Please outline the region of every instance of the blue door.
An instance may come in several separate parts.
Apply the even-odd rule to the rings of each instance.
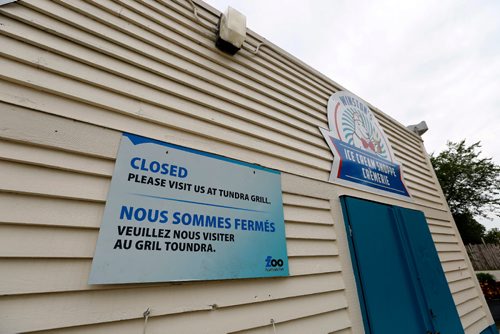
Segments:
[[[419,211],[343,196],[341,198],[354,268],[366,332],[373,334],[390,334],[394,333],[417,334],[457,334],[464,333],[427,224],[424,215]]]

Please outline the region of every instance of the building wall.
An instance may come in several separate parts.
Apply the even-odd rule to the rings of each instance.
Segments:
[[[327,183],[333,157],[317,127],[327,128],[326,103],[330,94],[343,88],[266,41],[257,55],[251,53],[263,38],[250,31],[246,47],[232,58],[214,49],[214,30],[219,12],[197,1],[203,26],[198,23],[187,0],[149,2],[113,1],[84,2],[71,0],[56,2],[29,0],[0,6],[0,270],[0,332],[8,333],[47,330],[58,332],[103,332],[138,333],[145,327],[144,310],[151,309],[146,332],[199,333],[273,333],[272,318],[280,333],[362,333],[362,324],[338,196],[346,194],[421,210],[425,213],[466,333],[477,333],[493,323],[420,138],[383,113],[372,107],[402,165],[406,183],[414,200],[410,203]],[[281,170],[287,243],[291,274],[289,278],[259,279],[205,282],[88,286],[87,280],[122,131],[198,149]]]

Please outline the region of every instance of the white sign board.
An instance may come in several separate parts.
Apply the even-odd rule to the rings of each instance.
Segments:
[[[283,276],[288,276],[288,265],[283,214],[280,172],[235,160],[130,134],[124,134],[121,142],[94,257],[89,282],[93,284],[201,280]]]
[[[348,92],[340,91],[332,95],[329,99],[327,107],[329,129],[320,129],[333,154],[334,159],[330,176],[330,182],[336,183],[368,191],[389,195],[408,200],[410,196],[404,182],[401,166],[396,160],[388,139],[371,111],[360,98]]]

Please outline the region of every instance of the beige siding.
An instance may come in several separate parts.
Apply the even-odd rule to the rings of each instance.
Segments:
[[[168,326],[175,332],[182,332],[181,328],[195,332],[213,333],[264,330],[274,318],[277,326],[294,327],[297,333],[313,321],[329,332],[350,327],[350,322],[333,220],[326,185],[320,193],[315,181],[304,179],[300,185],[295,185],[297,179],[283,179],[287,245],[289,256],[291,277],[286,279],[245,280],[176,284],[89,286],[87,280],[112,171],[112,162],[101,143],[105,142],[116,149],[120,138],[120,133],[26,109],[2,104],[1,109],[2,120],[0,174],[6,176],[0,179],[0,246],[2,279],[0,283],[0,300],[1,328],[9,332],[61,329],[65,332],[76,326],[76,332],[105,330],[136,333],[135,324],[142,326],[142,314],[149,306],[153,312],[147,328],[152,332]],[[29,132],[21,123],[31,119]],[[177,314],[188,311],[190,320]],[[304,309],[303,304],[313,305]]]
[[[361,333],[361,320],[338,199],[343,193],[422,210],[426,216],[455,301],[467,334],[475,334],[492,323],[464,250],[420,138],[380,111],[373,109],[403,167],[405,180],[414,200],[410,203],[326,183],[333,158],[317,127],[327,127],[326,103],[330,94],[343,88],[268,43],[256,56],[251,52],[262,38],[250,31],[249,44],[233,58],[215,50],[213,33],[195,21],[188,1],[96,1],[41,1],[31,0],[0,6],[0,222],[0,332],[51,330],[65,332],[141,332],[145,323],[142,314],[149,306],[152,310],[147,333],[164,332],[165,328],[174,333],[272,333],[271,318],[278,329],[286,333]],[[174,284],[88,286],[87,280],[120,137],[121,130],[283,170],[283,198],[291,277],[284,279],[243,280]],[[215,28],[218,14],[201,2],[200,15],[204,22]]]

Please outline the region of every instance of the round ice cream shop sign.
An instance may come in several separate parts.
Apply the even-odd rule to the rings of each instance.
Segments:
[[[401,166],[395,159],[389,143],[382,129],[371,111],[360,98],[350,93],[342,91],[334,94],[329,98],[327,109],[329,130],[321,128],[320,129],[334,156],[334,159],[329,181],[374,192],[379,192],[408,198],[410,196],[403,181]]]

